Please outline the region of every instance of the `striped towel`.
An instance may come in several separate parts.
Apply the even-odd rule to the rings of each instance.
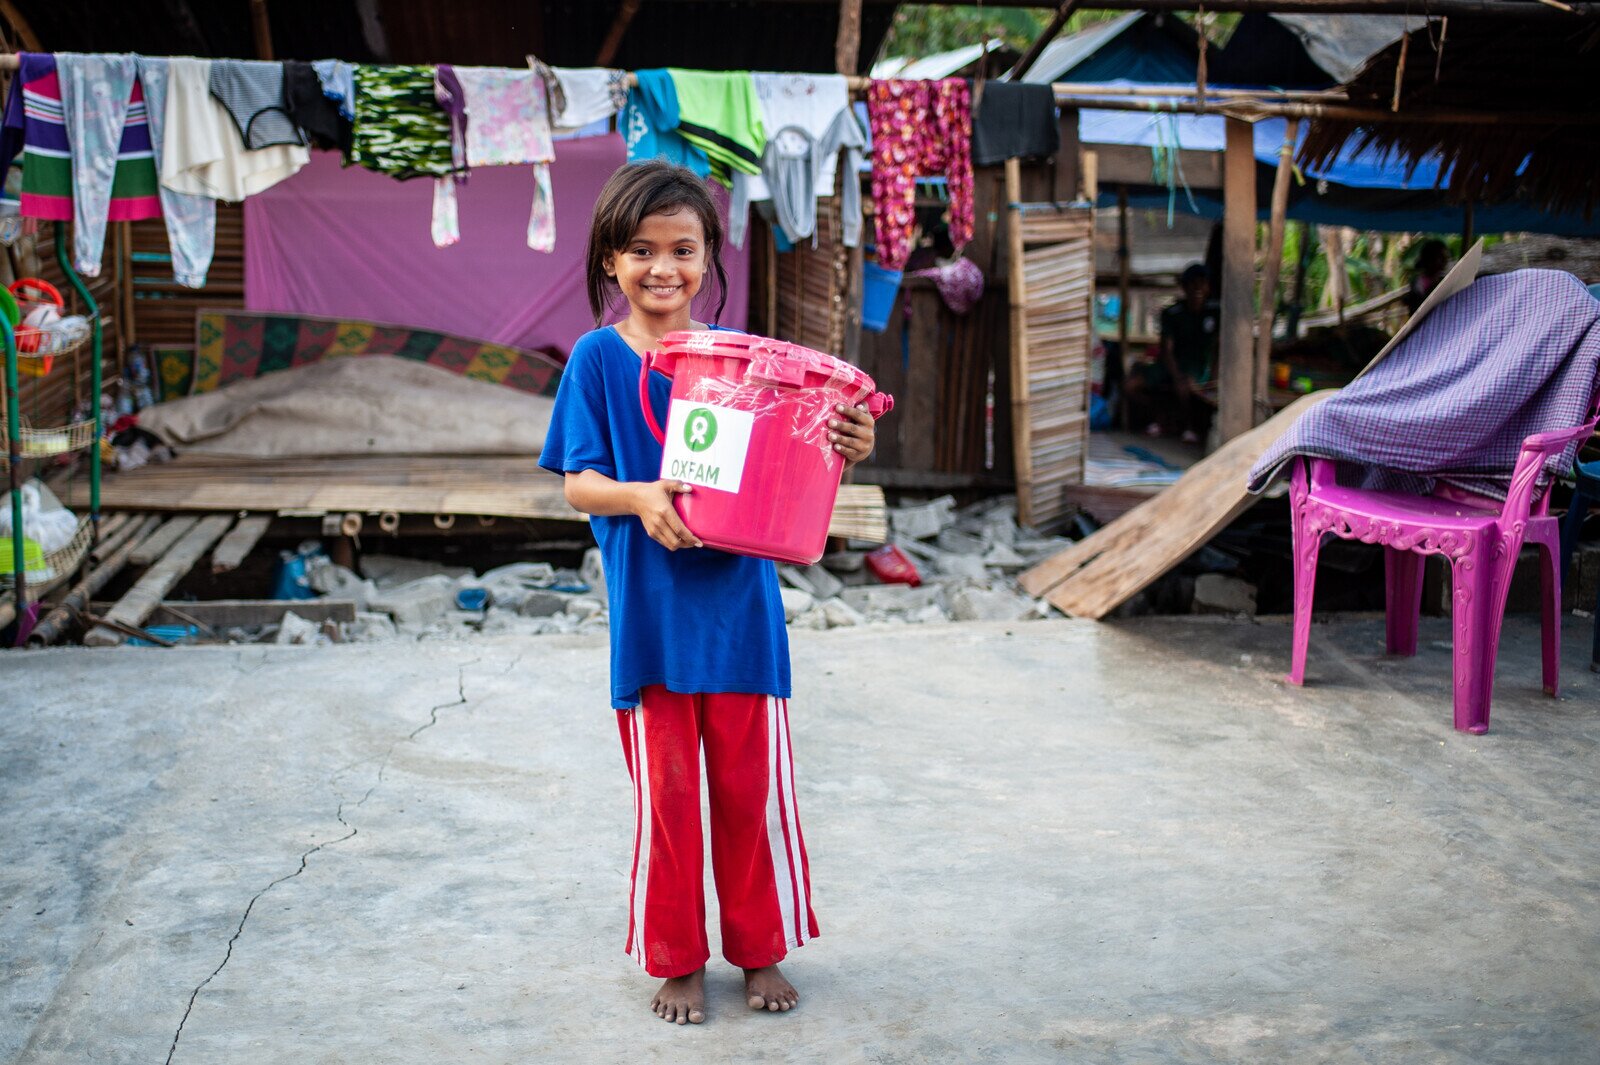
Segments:
[[[22,143],[23,175],[20,203],[22,216],[70,222],[73,218],[72,153],[63,118],[62,100],[55,58],[50,54],[22,53],[20,67],[7,107],[4,123],[9,140],[20,130]],[[129,107],[119,146],[108,216],[109,221],[132,221],[161,217],[160,199],[142,87],[136,78],[130,96]]]

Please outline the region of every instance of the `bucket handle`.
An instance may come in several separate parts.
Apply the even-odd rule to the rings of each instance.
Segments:
[[[866,399],[866,406],[870,415],[876,420],[893,410],[894,404],[893,396],[887,393],[875,392]]]
[[[641,410],[648,427],[658,442],[664,446],[666,436],[653,411],[649,393],[649,377],[656,352],[647,351],[641,355],[641,368],[639,380],[639,395]]]

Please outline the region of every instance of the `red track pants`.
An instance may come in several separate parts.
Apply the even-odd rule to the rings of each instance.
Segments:
[[[627,950],[652,977],[683,976],[702,967],[710,957],[706,928],[700,794],[700,752],[703,745],[710,796],[711,849],[725,959],[737,967],[756,968],[774,964],[820,932],[810,904],[809,868],[795,802],[787,700],[748,694],[680,694],[653,685],[642,690],[640,706],[617,712],[622,742],[633,787],[635,815]]]

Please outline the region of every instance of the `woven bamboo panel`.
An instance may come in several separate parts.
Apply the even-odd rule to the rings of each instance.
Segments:
[[[196,312],[202,309],[240,308],[244,306],[244,230],[242,206],[219,203],[217,207],[215,248],[205,287],[195,290],[178,285],[172,278],[170,251],[163,221],[159,218],[130,224],[133,325],[138,342],[144,346],[188,346],[194,344]]]
[[[808,240],[776,257],[776,321],[773,328],[775,337],[833,354],[842,353],[848,308],[846,301],[848,284],[847,253],[839,239],[838,201],[836,197],[819,201],[816,247]]]
[[[1017,204],[1012,195],[1008,239],[1011,271],[1012,317],[1013,444],[1016,456],[1019,521],[1042,528],[1062,522],[1075,508],[1065,489],[1082,483],[1087,452],[1089,376],[1092,345],[1093,261],[1093,214],[1088,208],[1059,208],[1052,204]]]

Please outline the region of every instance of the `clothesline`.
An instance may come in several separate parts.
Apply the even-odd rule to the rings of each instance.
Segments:
[[[1060,145],[1051,86],[987,82],[980,100],[967,80],[877,80],[831,74],[551,67],[530,55],[524,68],[219,59],[108,54],[0,54],[0,69],[16,68],[0,139],[0,175],[21,158],[20,200],[0,204],[25,218],[73,221],[76,266],[85,276],[97,275],[108,222],[165,219],[176,279],[191,287],[203,286],[214,243],[216,201],[239,202],[291,177],[310,161],[309,148],[340,151],[343,161],[398,179],[433,178],[432,237],[439,248],[458,242],[457,190],[474,167],[532,165],[533,177],[527,245],[545,253],[556,247],[549,170],[556,138],[615,130],[623,136],[629,162],[666,159],[730,189],[729,235],[741,247],[750,207],[759,207],[789,245],[816,238],[817,200],[832,196],[842,154],[847,176],[862,171],[871,132],[875,241],[878,264],[893,272],[904,267],[920,225],[915,209],[915,182],[940,176],[947,182],[949,242],[959,251],[973,236],[973,166],[1015,157],[1052,157]],[[840,240],[857,247],[862,225],[860,181],[843,182]]]

